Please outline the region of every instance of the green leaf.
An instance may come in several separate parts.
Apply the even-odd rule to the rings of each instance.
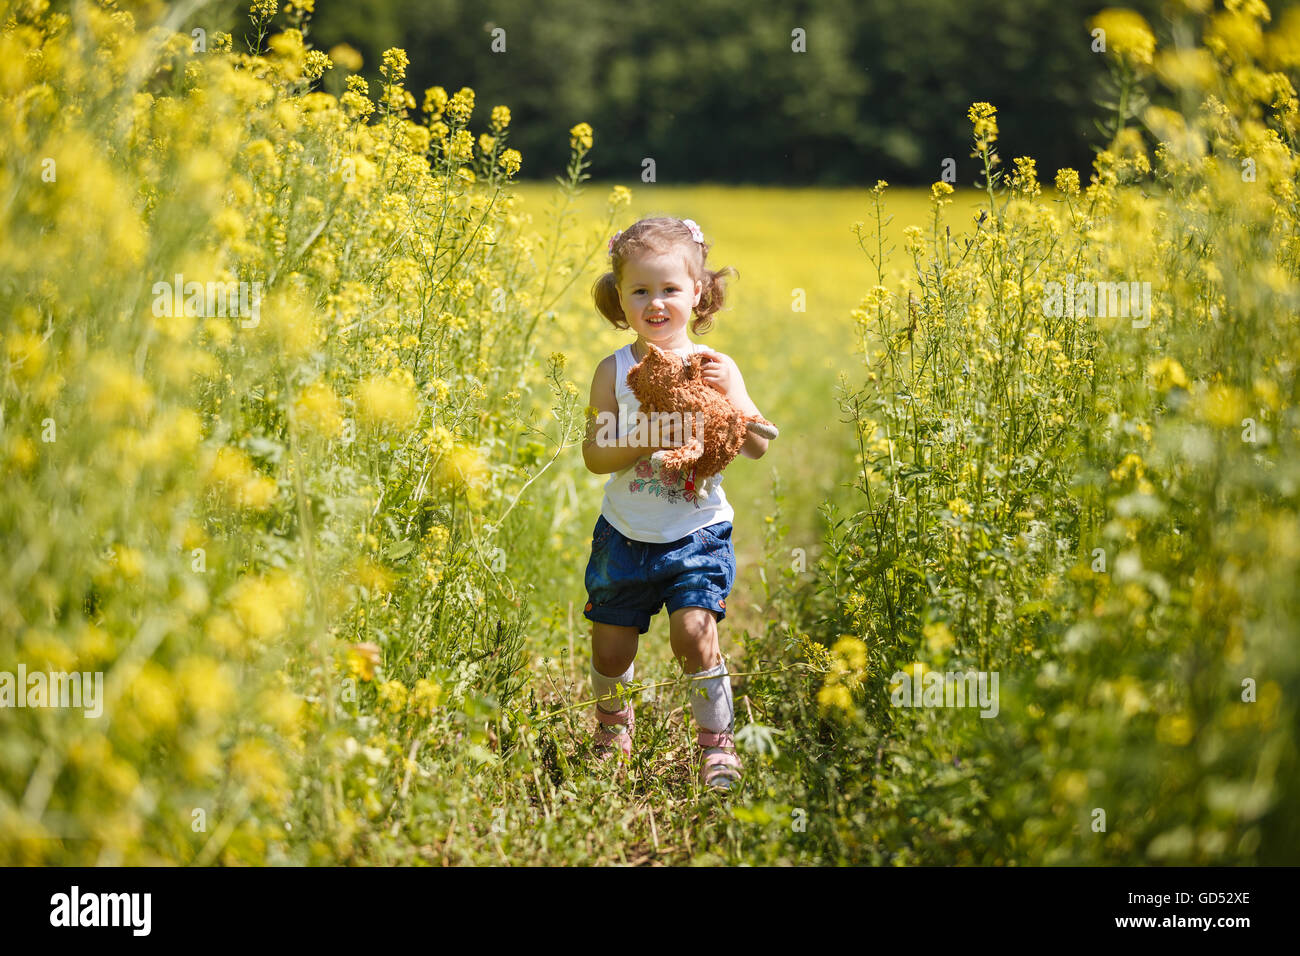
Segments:
[[[409,539],[407,539],[394,544],[386,553],[387,560],[397,560],[406,556],[415,548],[415,542]]]

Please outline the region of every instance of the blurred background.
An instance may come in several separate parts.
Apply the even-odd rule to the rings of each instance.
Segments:
[[[419,94],[428,86],[473,87],[482,103],[508,105],[513,113],[512,145],[523,151],[523,179],[547,179],[563,167],[567,153],[566,130],[579,121],[590,122],[598,134],[592,172],[597,181],[639,182],[644,157],[656,159],[658,182],[799,185],[929,184],[937,179],[943,158],[957,160],[957,182],[970,186],[975,178],[966,111],[974,100],[998,105],[1003,139],[1047,169],[1089,166],[1106,71],[1103,58],[1092,53],[1085,21],[1109,4],[1082,0],[831,0],[813,3],[778,0],[667,0],[648,5],[604,0],[361,0],[319,5],[311,33],[320,50],[346,42],[364,57],[363,75],[376,83],[380,53],[395,45],[410,53],[409,88]],[[1126,6],[1159,23],[1161,2],[1139,0]],[[803,29],[807,53],[792,54],[793,30]],[[493,30],[504,29],[505,51],[493,52]]]

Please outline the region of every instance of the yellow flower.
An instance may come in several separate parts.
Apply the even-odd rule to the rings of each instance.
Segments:
[[[962,498],[958,497],[947,502],[949,510],[955,515],[964,517],[969,516],[973,513],[972,506]]]
[[[444,88],[440,86],[435,86],[426,90],[422,107],[423,111],[430,114],[431,119],[436,119],[441,116],[448,103],[448,96]]]
[[[1030,197],[1038,196],[1041,192],[1037,177],[1035,160],[1029,157],[1016,157],[1014,161],[1015,170],[1011,182],[1012,188],[1023,196]]]
[[[467,122],[472,113],[475,103],[475,95],[473,89],[463,86],[450,100],[447,107],[447,112],[454,123],[461,124]]]
[[[269,49],[277,58],[285,76],[292,81],[300,78],[306,53],[301,32],[296,29],[288,29],[271,37],[268,42]]]
[[[302,355],[322,340],[323,335],[316,310],[306,294],[296,289],[284,289],[273,292],[268,301],[260,304],[255,336],[272,336],[279,349],[289,356],[296,357]]]
[[[397,714],[402,712],[405,708],[408,694],[407,689],[399,680],[389,680],[378,685],[378,693],[380,699],[391,713]]]
[[[511,113],[508,107],[502,105],[498,105],[493,108],[490,115],[490,126],[492,130],[498,133],[502,132],[509,126],[511,119]]]
[[[292,734],[298,727],[303,714],[303,701],[295,694],[285,689],[269,688],[259,694],[256,703],[258,715],[282,734]]]
[[[280,635],[285,631],[291,619],[302,607],[304,596],[303,587],[297,579],[283,571],[276,571],[263,576],[243,576],[232,589],[229,601],[232,612],[245,632],[258,640]]]
[[[1162,743],[1174,746],[1184,746],[1192,740],[1195,729],[1188,717],[1182,714],[1165,714],[1158,720],[1156,728],[1156,739]]]
[[[1076,803],[1083,799],[1087,792],[1087,775],[1079,770],[1062,770],[1056,774],[1052,784],[1052,791],[1054,796],[1069,803]]]
[[[258,472],[253,465],[248,455],[240,449],[232,446],[223,446],[216,453],[206,471],[206,480],[209,485],[223,493],[230,504],[262,511],[274,500],[278,490],[276,483]]]
[[[617,207],[631,204],[632,196],[631,192],[627,187],[620,185],[616,185],[612,190],[606,203],[611,207]]]
[[[1231,8],[1240,5],[1228,3],[1228,9],[1215,15],[1205,29],[1203,42],[1206,48],[1218,56],[1226,58],[1236,63],[1248,63],[1257,59],[1263,51],[1264,37],[1257,17],[1252,15],[1250,11]]]
[[[1291,70],[1300,65],[1300,10],[1291,7],[1284,12],[1277,27],[1266,36],[1267,52],[1267,62],[1271,69]]]
[[[225,667],[212,658],[199,656],[185,660],[177,670],[177,680],[182,698],[193,712],[201,717],[219,717],[228,712],[235,700],[235,686]]]
[[[393,581],[393,574],[386,568],[367,557],[357,558],[353,571],[356,581],[373,595],[382,595],[388,593],[391,589]]]
[[[375,670],[381,664],[381,651],[378,645],[371,642],[364,642],[350,646],[347,653],[347,660],[349,671],[364,681],[369,681],[373,679]]]
[[[1089,25],[1093,30],[1101,29],[1104,34],[1106,52],[1134,65],[1151,65],[1155,48],[1155,38],[1145,19],[1135,11],[1117,8],[1106,8],[1089,21]]]
[[[1173,387],[1187,389],[1188,381],[1181,365],[1178,361],[1170,357],[1165,357],[1149,363],[1147,368],[1148,374],[1152,376],[1157,388],[1162,391],[1166,391]]]
[[[1077,196],[1080,191],[1080,184],[1078,171],[1072,168],[1063,168],[1058,170],[1055,179],[1055,186],[1057,190],[1064,193],[1068,196]]]
[[[853,672],[861,672],[865,670],[868,658],[866,644],[859,639],[851,636],[844,636],[831,646],[832,653],[838,656],[846,667]]]
[[[490,477],[489,469],[477,450],[468,446],[457,444],[441,458],[437,474],[442,488],[467,488],[480,489],[486,484]]]
[[[151,730],[160,730],[174,727],[178,718],[178,705],[177,698],[170,676],[166,670],[150,660],[142,666],[131,685],[130,693],[132,714]]]
[[[1269,379],[1256,378],[1253,383],[1252,392],[1257,399],[1269,408],[1275,411],[1280,408],[1280,395],[1276,383]]]
[[[1111,147],[1113,154],[1125,165],[1141,173],[1149,172],[1150,168],[1149,160],[1146,154],[1141,133],[1135,128],[1130,127],[1122,130],[1116,135]]]
[[[231,768],[233,776],[244,785],[257,797],[279,806],[286,802],[289,795],[286,775],[273,749],[265,741],[255,739],[240,741],[231,754]]]
[[[506,176],[513,176],[520,171],[522,163],[522,155],[518,150],[512,149],[506,149],[498,158],[498,164],[502,169]]]
[[[846,686],[837,684],[833,685],[828,684],[820,689],[817,696],[817,701],[823,712],[838,709],[846,713],[852,712],[853,707],[852,695]]]
[[[243,635],[235,621],[227,614],[218,614],[209,619],[205,627],[206,636],[220,647],[228,651],[236,651],[243,642]]]
[[[295,413],[304,426],[327,437],[334,437],[338,435],[342,427],[343,418],[339,399],[327,383],[317,381],[306,387],[296,400],[294,407]]]
[[[278,0],[252,0],[250,8],[250,20],[256,25],[264,24],[270,21],[276,14],[278,7]]]
[[[414,709],[421,716],[430,716],[439,703],[442,693],[441,686],[422,677],[416,681],[411,698]]]
[[[444,426],[440,424],[426,431],[423,438],[426,447],[435,452],[446,452],[452,448],[455,440],[453,434]]]
[[[201,780],[217,772],[221,766],[221,752],[211,740],[199,738],[188,743],[182,752],[183,768],[185,774],[192,780]]]
[[[345,43],[341,43],[331,48],[328,52],[329,58],[340,67],[348,72],[355,73],[363,67],[363,59],[360,53],[353,47]]]
[[[92,623],[88,622],[82,626],[75,648],[78,658],[87,661],[101,661],[108,660],[112,654],[114,646],[112,638],[104,630]]]
[[[386,77],[390,83],[400,83],[405,77],[407,68],[409,64],[409,58],[404,50],[394,47],[387,50],[382,54],[380,71],[382,75]]]
[[[1169,49],[1160,51],[1153,63],[1161,81],[1172,87],[1194,89],[1210,87],[1218,74],[1213,57],[1206,49],[1197,47],[1186,49]]]
[[[457,131],[451,138],[446,147],[449,161],[456,163],[467,162],[473,156],[473,138],[469,131],[461,129]]]
[[[1204,421],[1220,427],[1233,427],[1239,425],[1248,410],[1245,398],[1240,391],[1230,385],[1216,384],[1207,389],[1198,402],[1198,409]]]
[[[265,510],[274,500],[278,492],[277,484],[267,477],[259,476],[244,484],[239,491],[238,501],[241,506],[257,511]]]
[[[955,639],[945,622],[935,622],[924,626],[923,632],[928,650],[934,655],[939,656],[945,653],[955,643]]]
[[[139,577],[143,570],[143,557],[138,550],[125,546],[120,546],[115,549],[114,556],[114,563],[119,574],[126,580],[133,580]]]
[[[949,183],[943,181],[939,181],[932,184],[931,189],[931,200],[937,203],[950,202],[952,201],[943,198],[951,195],[954,191],[954,187]]]
[[[996,109],[992,104],[985,102],[975,102],[968,111],[968,119],[973,125],[973,129],[976,146],[975,156],[989,147],[996,141],[998,133],[996,118]]]
[[[374,111],[374,105],[368,95],[368,84],[361,76],[351,75],[345,80],[347,89],[340,99],[340,104],[349,117],[360,120],[364,120]]]
[[[571,144],[572,149],[588,150],[592,148],[593,142],[593,128],[587,123],[583,122],[576,125],[570,130]]]
[[[1141,479],[1145,476],[1145,464],[1140,456],[1135,453],[1130,453],[1125,456],[1117,467],[1111,470],[1110,475],[1113,481],[1123,481],[1131,475]]]
[[[414,424],[420,414],[413,383],[413,378],[408,370],[400,369],[385,377],[374,376],[363,381],[357,390],[358,411],[364,421],[381,428],[404,429]]]
[[[133,418],[143,418],[151,412],[154,406],[154,393],[149,384],[118,359],[101,354],[91,360],[90,370],[94,385],[89,398],[89,410],[93,418],[102,424],[124,417]]]
[[[7,340],[6,345],[10,365],[15,376],[19,382],[33,380],[44,366],[47,352],[43,338],[37,334],[22,332],[13,332]]]

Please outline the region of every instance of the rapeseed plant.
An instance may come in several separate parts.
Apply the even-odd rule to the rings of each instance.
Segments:
[[[212,31],[205,51],[167,19],[167,5],[4,4],[0,22],[0,192],[0,314],[0,455],[7,473],[0,516],[0,648],[8,661],[106,674],[104,718],[5,710],[6,758],[0,766],[0,860],[30,864],[302,862],[345,859],[401,786],[414,738],[426,742],[417,771],[428,776],[480,695],[510,709],[522,685],[521,601],[492,565],[492,537],[547,461],[527,470],[512,459],[509,445],[525,425],[497,407],[526,415],[554,386],[529,361],[545,281],[528,252],[540,244],[511,191],[523,158],[509,146],[510,108],[493,104],[485,131],[471,131],[475,91],[428,90],[420,114],[405,82],[410,59],[398,48],[382,54],[377,91],[356,75],[361,57],[344,45],[322,53],[310,43],[311,1],[253,3],[247,51],[226,31]],[[577,435],[573,414],[557,421],[559,449]],[[574,141],[589,150],[593,131],[580,123]],[[489,668],[476,664],[487,641],[497,648]],[[560,249],[548,269],[570,265]],[[565,243],[568,226],[547,233]],[[517,744],[503,729],[497,746]]]

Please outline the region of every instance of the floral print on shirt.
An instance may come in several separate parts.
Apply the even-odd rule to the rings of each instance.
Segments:
[[[683,475],[674,483],[663,482],[658,476],[657,471],[649,458],[643,458],[635,465],[635,476],[629,483],[629,491],[633,493],[648,492],[669,501],[682,501],[694,504],[697,508],[701,507],[695,489],[685,489]]]

